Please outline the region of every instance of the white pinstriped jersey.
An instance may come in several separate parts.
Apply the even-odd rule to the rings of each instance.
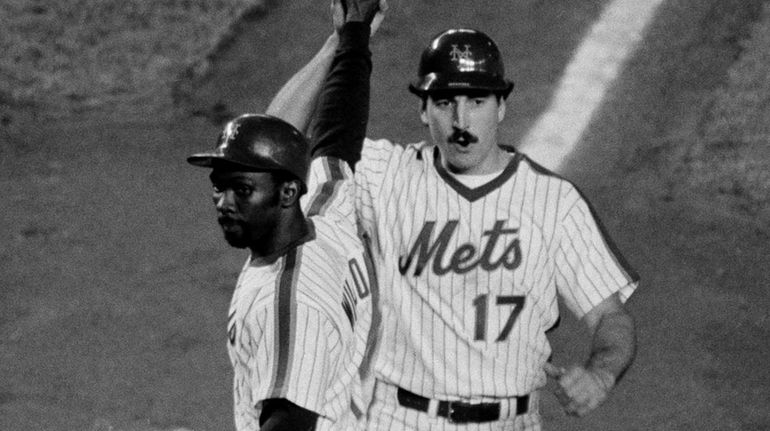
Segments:
[[[231,303],[228,322],[228,351],[234,371],[234,398],[236,426],[238,430],[258,430],[263,399],[284,398],[319,415],[316,430],[346,430],[355,428],[359,411],[365,408],[366,402],[360,369],[367,346],[372,311],[370,271],[371,263],[366,260],[357,234],[352,203],[352,175],[346,164],[325,158],[315,160],[309,193],[303,203],[313,227],[311,235],[304,242],[274,258],[247,261],[240,274]],[[350,404],[355,397],[356,407]]]
[[[466,188],[441,167],[437,147],[424,143],[402,146],[383,140],[366,140],[361,160],[356,166],[356,204],[362,229],[372,238],[372,252],[381,291],[382,335],[376,352],[374,370],[380,379],[429,398],[480,401],[526,394],[546,383],[542,368],[551,351],[545,332],[558,321],[557,293],[563,296],[570,309],[579,317],[617,291],[624,302],[637,286],[636,276],[615,252],[586,201],[572,184],[548,171],[518,153],[512,153],[510,164],[498,177],[476,189]]]

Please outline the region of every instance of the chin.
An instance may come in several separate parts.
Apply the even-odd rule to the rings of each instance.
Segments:
[[[225,239],[229,245],[233,247],[242,249],[247,247],[248,245],[247,241],[243,237],[226,233],[225,234]]]
[[[473,169],[476,165],[474,161],[470,161],[464,158],[456,157],[448,161],[447,166],[450,171],[454,173],[462,174],[467,172]]]

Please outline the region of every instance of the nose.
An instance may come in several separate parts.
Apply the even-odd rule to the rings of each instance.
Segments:
[[[212,197],[217,211],[221,212],[225,212],[232,211],[234,204],[234,192],[229,189],[222,191],[215,191]]]
[[[453,126],[458,129],[463,130],[467,129],[468,125],[467,116],[467,101],[462,97],[457,97],[454,104],[453,115]]]

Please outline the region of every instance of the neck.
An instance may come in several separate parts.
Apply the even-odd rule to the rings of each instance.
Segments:
[[[279,256],[283,254],[288,250],[305,241],[305,239],[311,231],[310,222],[304,216],[301,211],[297,210],[291,212],[289,217],[279,219],[278,223],[273,230],[269,232],[267,236],[261,240],[257,241],[249,247],[253,259],[264,259],[273,256]]]

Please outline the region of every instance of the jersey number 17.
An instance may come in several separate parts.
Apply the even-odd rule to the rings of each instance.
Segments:
[[[511,307],[510,314],[506,322],[501,331],[494,342],[501,342],[506,340],[518,317],[524,306],[525,300],[525,296],[502,296],[496,296],[495,304],[499,307]],[[475,323],[474,339],[477,341],[485,341],[487,336],[487,318],[489,302],[489,294],[483,294],[476,297],[473,302],[476,314]]]

